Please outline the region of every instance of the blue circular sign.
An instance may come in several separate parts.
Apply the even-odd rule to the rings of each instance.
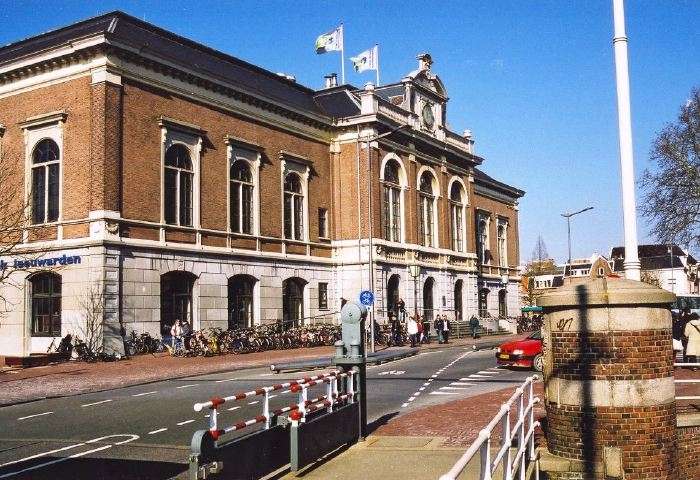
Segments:
[[[370,291],[362,291],[359,296],[360,302],[362,305],[369,306],[373,304],[374,300],[374,296],[372,292]]]

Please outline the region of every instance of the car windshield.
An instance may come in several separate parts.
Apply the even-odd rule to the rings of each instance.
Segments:
[[[529,336],[526,338],[530,339],[540,340],[542,339],[541,330],[540,332],[539,330],[534,332]]]

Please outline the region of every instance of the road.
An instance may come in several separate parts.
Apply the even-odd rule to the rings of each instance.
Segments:
[[[266,368],[170,380],[96,393],[44,400],[0,408],[0,479],[141,479],[184,478],[191,437],[194,431],[208,427],[207,412],[194,413],[193,403],[298,378],[314,372],[272,374]],[[368,420],[372,429],[407,411],[517,385],[532,372],[496,369],[493,350],[475,352],[464,346],[422,352],[416,356],[381,365],[368,367]],[[251,418],[262,413],[259,399],[252,398],[221,408],[220,425],[226,425]],[[271,408],[277,408],[296,402],[296,394],[281,393],[271,399]]]

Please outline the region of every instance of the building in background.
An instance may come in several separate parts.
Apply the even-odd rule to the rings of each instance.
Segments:
[[[677,245],[660,244],[638,245],[638,253],[641,265],[642,280],[656,285],[678,295],[693,294],[700,294],[700,281],[698,275],[698,262],[690,253]],[[614,247],[611,251],[611,258],[614,262],[614,271],[623,272],[624,252],[624,247]]]
[[[124,331],[162,333],[177,319],[188,319],[196,329],[208,327],[234,328],[274,322],[289,324],[335,320],[343,299],[356,299],[362,290],[374,290],[376,318],[381,322],[401,297],[409,309],[431,318],[437,310],[459,319],[480,312],[498,318],[519,312],[518,201],[524,192],[485,175],[470,132],[454,133],[447,126],[448,94],[427,53],[418,57],[418,68],[396,83],[375,88],[338,85],[334,74],[326,77],[326,88],[317,91],[297,84],[292,77],[273,73],[116,11],[0,48],[0,139],[4,167],[17,178],[16,186],[29,199],[31,216],[14,257],[1,259],[0,267],[12,270],[12,283],[1,287],[12,308],[0,324],[0,354],[21,355],[45,351],[53,340],[70,332],[82,336],[97,304],[106,347],[119,349]]]

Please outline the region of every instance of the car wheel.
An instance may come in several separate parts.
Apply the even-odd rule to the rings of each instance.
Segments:
[[[533,363],[533,367],[535,371],[542,372],[543,370],[543,354],[539,354],[534,358]]]

